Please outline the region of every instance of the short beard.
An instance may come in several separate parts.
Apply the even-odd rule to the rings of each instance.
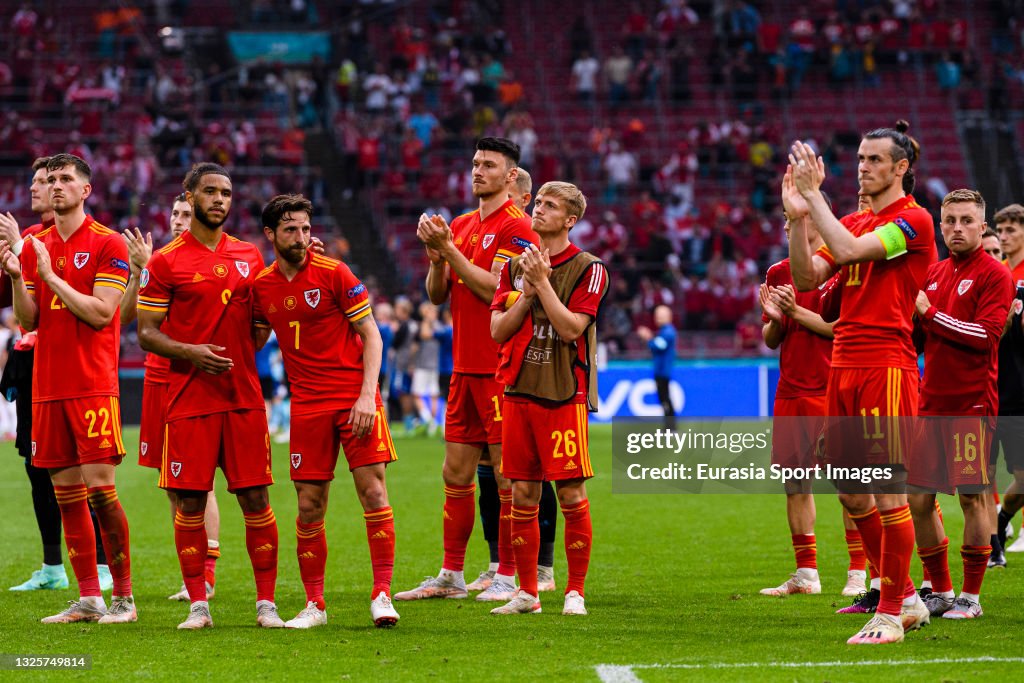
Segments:
[[[306,248],[304,245],[301,250],[294,247],[286,249],[278,249],[278,251],[282,257],[289,263],[293,265],[300,265],[306,257]]]
[[[203,225],[212,230],[220,228],[226,221],[229,215],[228,211],[225,212],[222,218],[219,222],[216,222],[199,206],[198,201],[193,208],[194,214],[194,218]]]

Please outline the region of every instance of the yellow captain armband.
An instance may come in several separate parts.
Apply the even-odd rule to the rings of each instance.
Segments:
[[[511,291],[508,295],[505,302],[505,310],[509,310],[521,296],[522,292],[518,291]]]
[[[874,233],[882,243],[885,250],[887,260],[891,260],[908,252],[907,240],[916,238],[917,233],[904,218],[898,218],[875,229]]]

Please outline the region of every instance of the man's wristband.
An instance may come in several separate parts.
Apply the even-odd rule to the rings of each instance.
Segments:
[[[16,256],[20,257],[24,247],[24,239],[20,239],[12,245],[11,250]]]

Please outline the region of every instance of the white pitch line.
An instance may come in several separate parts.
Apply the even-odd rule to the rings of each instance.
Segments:
[[[760,662],[688,664],[676,663],[665,664],[597,665],[594,670],[602,683],[640,683],[641,679],[636,676],[633,669],[677,669],[692,670],[715,669],[766,668],[823,668],[944,664],[999,663],[1024,663],[1024,657],[975,657],[971,658],[945,658],[922,660],[879,660],[812,662]]]
[[[603,683],[641,683],[640,679],[633,673],[633,667],[628,665],[595,665],[596,674]]]

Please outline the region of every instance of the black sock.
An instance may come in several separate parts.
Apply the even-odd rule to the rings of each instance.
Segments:
[[[49,474],[47,470],[33,467],[27,458],[25,464],[30,483],[34,510],[43,546],[43,563],[50,565],[62,565],[61,536],[62,529],[60,513]]]
[[[538,556],[538,565],[549,567],[553,566],[554,544],[556,535],[558,514],[558,506],[557,497],[550,482],[543,482],[542,487],[542,493],[538,517],[540,530],[540,544]]]
[[[490,563],[498,563],[498,532],[500,513],[500,500],[493,467],[486,465],[478,465],[477,471],[479,496],[478,506],[485,539],[488,544],[490,555]]]
[[[102,541],[102,538],[97,515],[94,510],[90,507],[90,512],[93,524],[96,541],[96,547],[97,565],[104,565],[108,564]]]
[[[1008,513],[1005,509],[1001,509],[998,514],[997,519],[997,529],[996,529],[1000,547],[1004,547],[1006,542],[1006,534],[1007,526],[1012,518],[1014,513]]]

